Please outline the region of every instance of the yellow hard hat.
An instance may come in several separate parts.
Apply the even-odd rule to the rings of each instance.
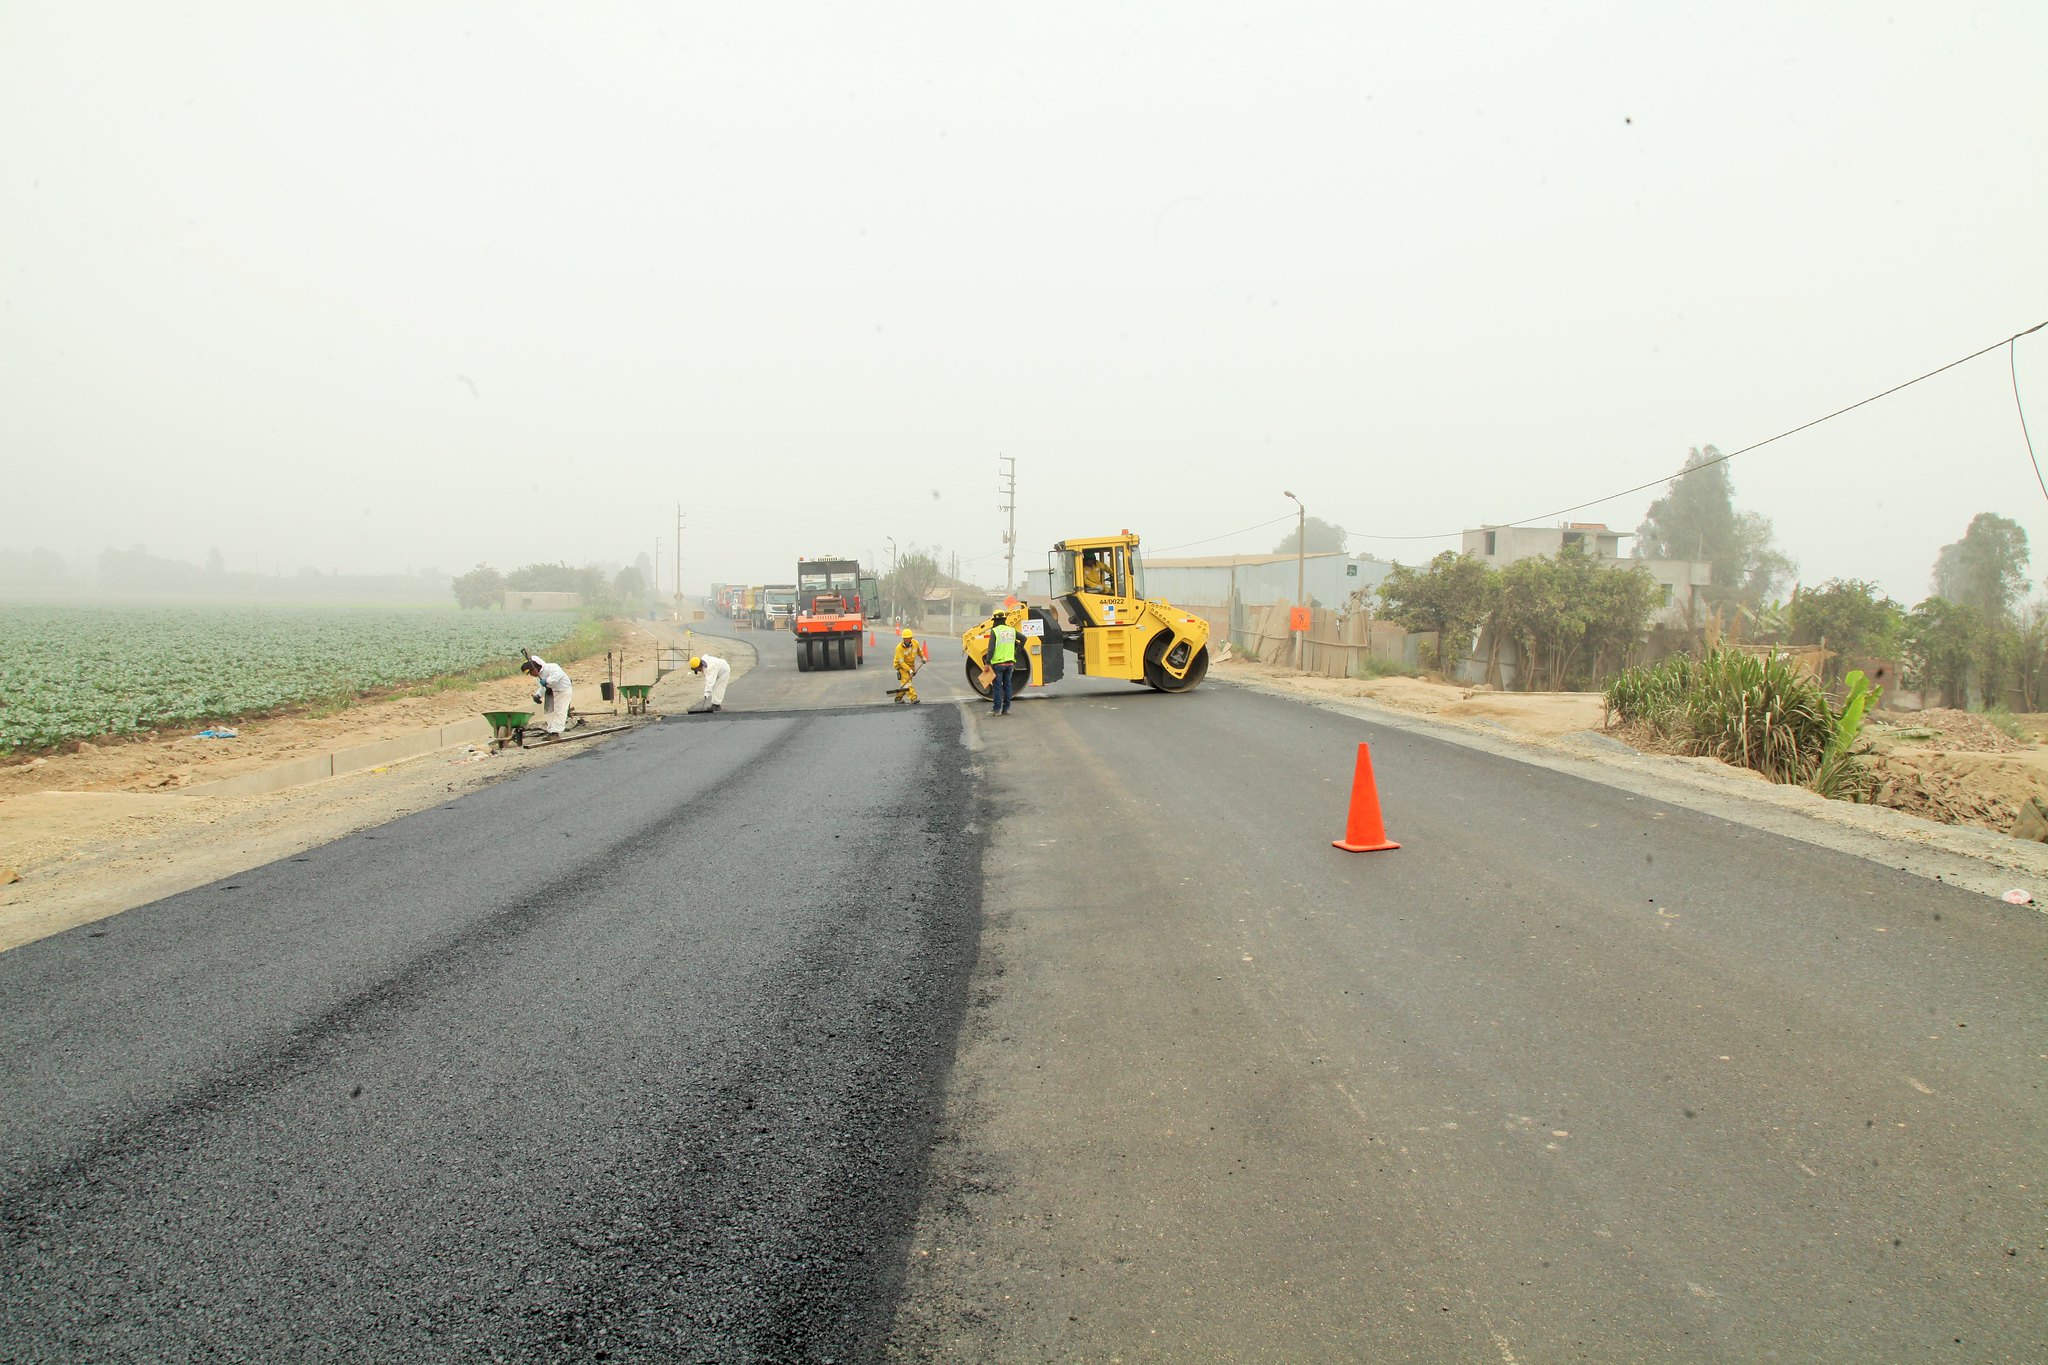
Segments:
[[[690,670],[695,671],[701,669],[703,665],[703,660],[701,656],[692,656],[687,663]]]
[[[914,632],[909,628],[905,628],[901,630],[901,637],[905,639],[910,639],[914,638]]]

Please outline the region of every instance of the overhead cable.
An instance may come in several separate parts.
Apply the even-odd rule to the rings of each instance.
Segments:
[[[2001,347],[2011,347],[2017,339],[2048,327],[2048,320],[1883,391],[1765,439],[1666,476],[1555,511],[1510,522],[1489,524],[1503,529],[1544,522],[1683,478],[1787,438],[1889,396],[1969,362]],[[1391,541],[1452,539],[1463,535],[1463,530],[1440,534],[1389,536],[1348,532],[1347,539]],[[2043,494],[2048,496],[2048,481],[2043,481]],[[2030,460],[2033,455],[2029,436],[2028,445]],[[2037,479],[2041,476],[2036,463]]]

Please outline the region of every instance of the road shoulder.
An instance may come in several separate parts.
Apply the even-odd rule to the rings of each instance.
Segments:
[[[1943,883],[1995,896],[2018,886],[2037,896],[2048,894],[2048,846],[1974,827],[1939,824],[1891,809],[1827,800],[1804,788],[1774,784],[1711,759],[1643,754],[1596,732],[1554,737],[1523,735],[1497,726],[1425,716],[1360,699],[1311,696],[1255,678],[1211,676],[1210,681],[1451,743],[1596,782],[1752,828],[1845,853]]]

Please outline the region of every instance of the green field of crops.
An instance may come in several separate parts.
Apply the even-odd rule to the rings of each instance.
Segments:
[[[63,742],[209,721],[294,703],[345,696],[516,659],[522,646],[543,653],[575,630],[575,614],[491,612],[378,607],[288,608],[245,606],[104,607],[3,605],[0,615],[0,751],[42,748]]]

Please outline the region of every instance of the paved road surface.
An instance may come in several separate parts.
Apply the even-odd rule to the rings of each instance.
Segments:
[[[2048,1360],[2048,1033],[2043,1010],[2048,922],[2031,910],[1437,740],[1222,686],[1176,698],[1094,685],[1093,695],[1027,698],[1004,720],[974,719],[999,819],[985,856],[983,961],[894,1346],[904,1357],[1003,1360]],[[1396,853],[1358,855],[1335,849],[1358,741],[1371,740]]]
[[[964,698],[956,646],[938,632],[919,708],[890,706],[884,667],[803,675],[772,633],[721,715],[664,724],[311,854],[0,956],[0,1357],[25,1359],[1224,1360],[2048,1359],[2043,918],[1870,864],[1424,737],[1219,685],[1174,697],[1074,679],[994,720]],[[1373,740],[1397,854],[1331,851],[1358,739]]]
[[[710,1361],[873,1358],[886,1327],[936,1100],[976,943],[980,883],[954,707],[677,719],[338,844],[0,956],[0,1303],[0,1358],[11,1360],[625,1359]]]

